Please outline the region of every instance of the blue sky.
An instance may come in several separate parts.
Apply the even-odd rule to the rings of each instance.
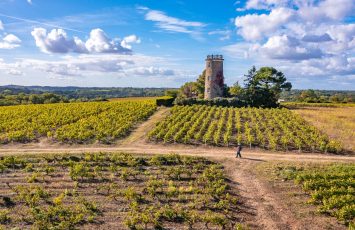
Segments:
[[[66,86],[70,85],[83,86],[96,86],[171,87],[178,87],[185,82],[194,80],[203,71],[205,55],[210,54],[223,54],[225,58],[225,78],[228,85],[243,80],[243,76],[252,65],[260,66],[272,66],[284,72],[295,88],[336,89],[355,90],[355,5],[352,0],[278,0],[218,1],[182,0],[178,1],[86,0],[0,0],[0,85],[8,84]]]

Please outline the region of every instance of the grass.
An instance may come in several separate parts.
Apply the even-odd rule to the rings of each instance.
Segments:
[[[281,105],[288,108],[292,109],[293,108],[313,107],[355,107],[355,103],[315,103],[297,102],[282,102]]]
[[[228,181],[225,177],[222,166],[204,158],[173,155],[140,156],[121,153],[89,153],[77,155],[66,154],[44,155],[30,155],[18,157],[10,156],[0,158],[0,228],[9,229],[13,228],[26,229],[95,229],[161,229],[165,228],[174,229],[226,229],[240,229],[236,195],[231,189]]]
[[[344,148],[350,151],[355,152],[355,107],[304,107],[297,109],[295,109],[292,111],[300,115],[306,120],[315,126],[319,129],[326,133],[332,138],[342,142]]]

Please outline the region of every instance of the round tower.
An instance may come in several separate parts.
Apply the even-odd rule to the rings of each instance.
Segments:
[[[205,83],[205,88],[204,99],[212,99],[216,97],[223,97],[224,80],[223,71],[223,60],[224,60],[222,55],[208,55],[206,59]]]

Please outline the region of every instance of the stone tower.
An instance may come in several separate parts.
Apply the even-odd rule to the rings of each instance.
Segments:
[[[205,88],[204,99],[212,99],[216,97],[223,97],[224,80],[223,69],[223,60],[224,60],[222,55],[208,55],[206,59],[206,63],[205,82]]]

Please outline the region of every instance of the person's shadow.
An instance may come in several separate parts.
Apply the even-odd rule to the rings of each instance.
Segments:
[[[244,157],[240,158],[241,159],[245,159],[253,161],[266,162],[265,160],[252,158]]]

